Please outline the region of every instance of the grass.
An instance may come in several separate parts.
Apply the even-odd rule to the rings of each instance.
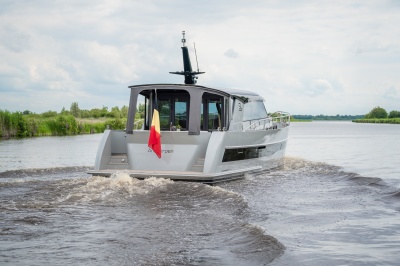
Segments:
[[[73,135],[84,134],[103,133],[107,126],[113,129],[125,129],[126,118],[117,118],[85,119],[78,119],[71,115],[64,115],[56,113],[52,115],[24,114],[20,112],[12,112],[0,110],[0,138],[26,137],[41,136],[54,136]]]
[[[400,124],[400,118],[371,118],[369,119],[357,119],[353,120],[353,122],[358,123],[373,123],[390,124]]]

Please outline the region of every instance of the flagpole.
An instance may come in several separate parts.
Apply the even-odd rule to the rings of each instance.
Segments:
[[[157,109],[158,111],[158,102],[157,93],[157,89],[153,89],[155,90],[155,105],[154,109]]]

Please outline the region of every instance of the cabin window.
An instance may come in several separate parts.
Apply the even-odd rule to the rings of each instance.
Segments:
[[[171,118],[170,112],[171,108],[171,99],[164,99],[158,101],[158,107],[160,122],[160,129],[162,130],[166,130],[170,128]]]
[[[134,121],[135,121],[133,130],[148,128],[148,114],[147,109],[148,111],[148,103],[149,103],[148,99],[149,98],[142,94],[139,94],[137,99],[137,103],[135,116]]]
[[[221,128],[221,103],[222,102],[213,100],[208,102],[208,129],[214,129]]]
[[[201,130],[208,131],[216,130],[218,129],[222,129],[224,125],[223,106],[224,101],[222,96],[205,93],[202,99],[201,122]]]
[[[267,112],[263,101],[251,101],[244,104],[243,121],[254,120],[265,118],[267,117]]]
[[[187,124],[188,106],[188,102],[183,100],[183,99],[176,98],[175,105],[175,117],[174,122],[175,120],[175,125],[178,129],[182,129],[186,130],[187,128]]]
[[[174,130],[178,129],[183,130],[188,130],[189,112],[188,114],[190,97],[186,91],[179,90],[172,92],[165,93],[161,91],[157,91],[158,101],[158,109],[160,116],[160,130]]]

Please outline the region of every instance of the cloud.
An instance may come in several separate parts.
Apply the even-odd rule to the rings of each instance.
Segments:
[[[1,28],[0,29],[0,44],[2,45],[10,51],[12,52],[19,53],[29,48],[30,44],[30,40],[29,35],[23,32],[18,30],[17,28],[7,25]]]
[[[223,54],[226,56],[230,58],[235,58],[239,57],[239,56],[238,52],[237,52],[231,48],[230,48]]]
[[[205,1],[192,3],[189,7],[183,0],[159,1],[57,1],[38,0],[29,2],[5,1],[0,12],[0,109],[24,110],[30,107],[35,112],[61,109],[63,105],[68,108],[72,102],[79,102],[81,109],[128,104],[129,92],[126,86],[143,83],[182,83],[182,78],[167,73],[182,69],[181,46],[181,31],[185,30],[194,69],[195,65],[193,46],[195,41],[200,70],[207,73],[199,77],[199,85],[214,87],[228,87],[252,90],[262,94],[272,109],[286,109],[292,113],[335,114],[345,110],[349,114],[366,113],[376,105],[394,109],[399,96],[400,70],[400,28],[394,26],[400,24],[400,5],[395,1],[348,1],[324,3],[317,1],[252,1],[243,5],[242,1]]]
[[[384,94],[383,94],[385,98],[391,100],[400,101],[400,91],[399,87],[394,87],[396,86],[392,85],[384,91]],[[398,108],[400,109],[400,104]]]
[[[313,97],[318,96],[325,93],[333,88],[329,81],[328,81],[324,79],[315,79],[317,80],[312,80],[310,85],[308,89],[306,90],[306,94]]]

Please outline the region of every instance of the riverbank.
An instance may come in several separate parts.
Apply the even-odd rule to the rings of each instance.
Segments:
[[[306,119],[296,119],[292,117],[291,116],[290,122],[311,122],[314,120]]]
[[[358,123],[372,123],[389,124],[400,124],[400,118],[371,118],[369,119],[356,119],[352,120],[353,122]]]
[[[20,112],[11,113],[7,111],[0,111],[0,139],[31,137],[46,136],[61,136],[70,135],[103,133],[107,126],[113,129],[125,129],[126,118],[109,118],[87,119],[80,119],[70,115],[63,115],[59,114],[51,117],[45,117],[41,115],[33,114],[24,115]]]

